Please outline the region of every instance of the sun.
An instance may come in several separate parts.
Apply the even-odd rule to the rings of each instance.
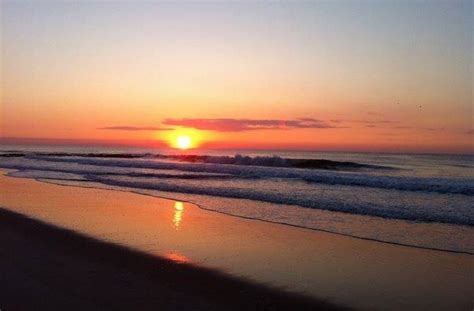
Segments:
[[[182,151],[194,149],[199,147],[204,139],[209,137],[209,135],[193,129],[184,128],[180,128],[173,131],[170,131],[163,136],[157,136],[156,139],[163,140],[167,142],[170,148],[177,149]]]
[[[176,138],[176,147],[182,150],[184,150],[189,149],[192,145],[192,140],[190,136],[186,135],[181,135]]]

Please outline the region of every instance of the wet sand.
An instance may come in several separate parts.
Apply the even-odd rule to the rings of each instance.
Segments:
[[[72,230],[88,241],[76,246],[65,242],[49,245],[53,236],[62,236],[57,230],[47,236],[34,234],[29,229],[19,232],[14,231],[23,226],[11,225],[4,211],[0,218],[2,223],[2,250],[12,249],[11,255],[1,261],[5,287],[9,279],[25,278],[28,282],[18,282],[20,287],[7,296],[21,300],[21,292],[33,293],[41,298],[41,292],[48,292],[52,295],[62,288],[68,293],[59,296],[76,298],[74,286],[65,286],[59,281],[68,282],[67,272],[82,278],[69,284],[78,283],[78,293],[88,290],[91,295],[104,290],[102,301],[120,306],[121,300],[135,303],[148,299],[149,303],[172,307],[218,308],[239,306],[235,301],[242,301],[241,309],[260,309],[263,305],[278,309],[297,303],[311,308],[330,307],[321,301],[363,309],[470,310],[473,304],[472,293],[474,286],[474,256],[404,247],[362,240],[310,230],[232,217],[202,210],[191,204],[123,192],[52,185],[32,180],[1,176],[0,207],[44,222],[51,225]],[[134,259],[119,261],[120,256],[143,257],[174,267],[192,267],[205,275],[190,279],[182,275],[173,280],[170,268],[167,279],[151,271],[153,264],[133,267]],[[227,294],[214,294],[227,282],[238,282],[243,289],[240,294],[233,285],[221,290]],[[126,255],[109,255],[108,247],[119,247]],[[299,294],[289,295],[275,287],[312,297],[308,300]],[[207,288],[196,296],[193,286]],[[96,251],[90,251],[82,245],[93,243]],[[119,275],[107,283],[107,273]],[[16,261],[23,263],[23,270],[15,266]],[[57,282],[42,286],[45,279]],[[86,302],[95,301],[94,296],[87,296]],[[33,277],[37,268],[41,271],[38,278]],[[86,277],[98,273],[97,279]],[[27,291],[29,285],[36,290]],[[50,258],[44,263],[41,258]],[[130,296],[121,296],[124,291]],[[126,276],[133,278],[127,281]]]
[[[34,220],[13,212],[0,209],[0,243],[1,247],[0,270],[0,309],[5,310],[197,310],[289,310],[293,308],[300,310],[344,310],[329,303],[281,291],[228,276],[217,271],[175,262],[84,236],[69,230],[62,229]]]

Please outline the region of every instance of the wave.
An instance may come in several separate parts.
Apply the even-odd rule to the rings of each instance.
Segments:
[[[474,255],[474,249],[470,240],[472,230],[470,226],[455,227],[450,224],[437,224],[435,232],[432,231],[433,223],[405,222],[397,222],[395,227],[386,225],[386,219],[368,218],[358,215],[347,215],[349,218],[335,218],[333,213],[329,214],[323,213],[312,214],[314,217],[290,217],[282,217],[277,213],[261,213],[255,214],[255,209],[248,206],[247,202],[238,199],[229,204],[228,200],[224,205],[219,199],[210,201],[208,197],[193,196],[185,193],[181,194],[174,192],[173,193],[143,189],[127,188],[80,180],[75,181],[55,180],[50,180],[42,178],[34,178],[38,181],[60,186],[99,189],[124,192],[184,202],[194,204],[201,209],[235,217],[254,220],[331,233],[354,238],[416,248],[465,254]],[[419,226],[424,226],[422,235],[428,240],[412,240],[412,236],[420,237]],[[272,208],[289,208],[289,205],[278,206],[272,205]],[[405,235],[396,234],[393,230],[406,233]],[[232,209],[221,209],[227,205],[231,205]],[[16,172],[7,175],[17,177]],[[368,231],[364,230],[369,226],[373,229]],[[457,233],[452,234],[454,227]],[[328,221],[332,226],[327,226]],[[308,222],[308,218],[314,220]],[[350,227],[344,226],[350,223]]]
[[[366,164],[347,161],[337,161],[322,159],[304,159],[284,158],[277,156],[258,156],[254,157],[244,156],[238,154],[234,156],[220,156],[198,155],[176,155],[166,156],[166,158],[185,162],[198,163],[209,163],[218,164],[239,165],[272,167],[287,167],[313,169],[336,170],[369,168],[374,169],[394,169],[390,167]]]
[[[203,174],[195,173],[185,173],[181,172],[171,173],[156,173],[134,172],[114,172],[97,170],[93,169],[79,168],[50,167],[36,164],[12,164],[0,163],[0,167],[10,169],[14,169],[20,171],[27,171],[50,172],[57,173],[82,175],[119,176],[146,178],[173,179],[195,180],[218,180],[235,179],[235,176],[227,174],[207,173]],[[250,176],[248,177],[242,176],[243,179],[256,179]]]
[[[121,160],[78,158],[40,157],[31,157],[38,160],[55,162],[72,163],[105,167],[137,168],[144,169],[169,170],[174,170],[190,172],[199,172],[225,174],[232,175],[239,178],[275,178],[298,179],[311,183],[334,185],[355,186],[402,191],[413,191],[431,192],[445,194],[451,194],[474,195],[474,179],[470,178],[437,178],[394,176],[370,175],[354,173],[323,171],[301,169],[273,167],[249,167],[237,165],[202,163],[169,162],[153,160]]]
[[[19,176],[37,178],[83,180],[114,186],[170,192],[231,198],[298,206],[315,209],[381,217],[389,219],[399,219],[415,221],[447,223],[474,226],[474,219],[470,203],[473,185],[473,180],[434,179],[430,178],[384,176],[287,168],[262,167],[201,163],[167,162],[155,160],[40,157],[36,159],[11,159],[0,161],[0,167],[20,170]],[[442,193],[434,196],[433,191]],[[429,189],[423,191],[413,189]]]
[[[0,157],[16,157],[39,156],[43,156],[66,157],[75,157],[96,158],[142,158],[153,157],[154,155],[150,153],[78,153],[56,152],[21,152],[10,150],[6,151],[2,151],[0,154]]]
[[[198,163],[226,164],[235,165],[253,166],[276,167],[287,167],[313,169],[334,170],[380,169],[393,170],[393,167],[369,164],[347,161],[338,161],[323,159],[305,159],[285,158],[277,156],[261,156],[251,157],[238,154],[234,156],[189,155],[184,155],[180,154],[174,155],[170,155],[146,153],[89,153],[37,152],[25,152],[7,151],[0,154],[0,157],[26,157],[30,156],[43,157],[69,157],[92,158],[130,159],[148,159],[152,158],[166,160],[171,160],[183,162]]]
[[[258,201],[278,204],[297,205],[303,207],[353,214],[375,216],[383,218],[416,221],[445,223],[474,226],[474,219],[468,215],[458,214],[436,214],[421,210],[408,209],[402,204],[393,204],[388,208],[382,208],[379,205],[367,202],[348,202],[334,198],[322,197],[307,197],[277,192],[264,191],[257,189],[243,189],[228,187],[208,187],[205,185],[186,185],[173,183],[154,181],[141,181],[114,179],[99,175],[87,175],[86,178],[91,181],[107,185],[139,189],[143,189],[192,194],[207,195],[219,197],[234,198]]]

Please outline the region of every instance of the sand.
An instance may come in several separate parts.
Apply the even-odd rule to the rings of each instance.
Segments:
[[[255,309],[286,309],[290,304],[299,309],[329,308],[344,305],[359,309],[410,310],[470,310],[473,304],[474,272],[474,256],[404,247],[363,240],[310,230],[238,218],[202,210],[195,205],[124,192],[52,185],[32,180],[1,176],[0,206],[5,210],[0,215],[2,231],[2,258],[0,262],[2,282],[0,304],[31,301],[45,307],[78,305],[92,309],[128,309],[139,303],[144,308],[158,306],[171,309]],[[36,227],[41,227],[46,234],[37,234]],[[37,221],[27,221],[18,214],[30,217]],[[172,278],[177,268],[182,274]]]
[[[0,270],[0,281],[2,285],[0,293],[0,309],[5,310],[197,310],[288,310],[292,308],[307,310],[343,310],[326,302],[289,293],[230,277],[218,271],[196,267],[149,255],[123,247],[86,237],[69,230],[62,229],[28,218],[16,213],[0,209],[0,243],[1,247]]]

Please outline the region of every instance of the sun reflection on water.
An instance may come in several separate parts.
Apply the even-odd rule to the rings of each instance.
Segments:
[[[175,213],[174,211],[173,223],[175,227],[176,230],[180,230],[179,229],[182,219],[184,210],[184,206],[183,202],[177,201],[176,201],[174,205]]]

